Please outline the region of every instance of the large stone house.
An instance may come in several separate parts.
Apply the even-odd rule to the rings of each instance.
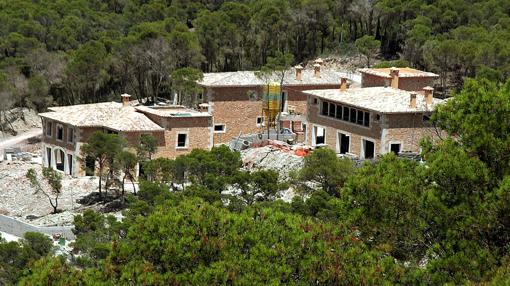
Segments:
[[[412,69],[362,69],[361,88],[352,75],[324,69],[319,59],[311,70],[303,69],[300,65],[286,72],[283,80],[279,110],[279,126],[292,129],[298,136],[298,141],[316,146],[327,146],[340,153],[353,154],[361,158],[369,158],[392,151],[397,152],[407,151],[418,152],[420,139],[427,135],[434,136],[436,130],[428,123],[428,117],[435,106],[443,101],[433,98],[433,89],[424,85],[433,83],[436,75]],[[150,134],[157,138],[158,146],[155,157],[174,158],[197,148],[208,149],[217,144],[226,143],[241,135],[266,133],[267,128],[263,110],[264,87],[271,82],[281,83],[282,78],[276,74],[264,79],[258,77],[252,70],[239,72],[207,73],[199,83],[203,88],[198,111],[175,105],[159,106],[131,106],[128,95],[122,95],[122,103],[111,102],[50,108],[49,112],[41,113],[43,128],[42,152],[44,165],[75,176],[89,175],[86,170],[93,170],[94,162],[81,157],[80,148],[96,130],[118,134],[126,139],[130,148],[138,145],[142,134]]]
[[[345,154],[364,159],[369,159],[390,152],[411,152],[416,153],[420,152],[420,140],[426,136],[436,138],[439,131],[434,128],[429,121],[429,117],[437,105],[443,103],[444,100],[433,98],[433,89],[428,87],[424,88],[423,94],[387,87],[368,87],[364,88],[320,90],[311,90],[304,92],[309,95],[308,120],[310,127],[307,137],[308,143],[315,147],[327,147],[333,149],[339,154]]]
[[[81,157],[80,149],[94,132],[99,131],[117,134],[126,139],[129,148],[138,145],[141,134],[152,134],[157,140],[158,146],[155,157],[162,156],[172,158],[189,152],[194,148],[210,148],[212,144],[211,136],[212,132],[212,122],[210,114],[187,109],[181,106],[151,107],[134,107],[129,104],[129,95],[122,95],[122,103],[110,102],[59,107],[51,107],[49,112],[40,113],[43,129],[42,147],[43,161],[44,166],[53,168],[73,176],[94,175],[89,171],[94,169],[94,161]]]
[[[206,73],[199,85],[203,87],[202,102],[206,104],[214,120],[213,126],[214,130],[213,144],[227,143],[241,135],[263,133],[266,129],[265,120],[263,113],[263,88],[270,82],[280,83],[281,79],[277,74],[266,80],[259,78],[254,71],[237,71],[239,72]],[[300,65],[286,72],[283,82],[280,111],[281,112],[280,121],[283,127],[290,128],[304,139],[306,129],[307,95],[301,91],[315,89],[325,89],[340,88],[341,78],[348,78],[347,74],[321,68],[322,61],[318,60],[312,69],[304,69]]]

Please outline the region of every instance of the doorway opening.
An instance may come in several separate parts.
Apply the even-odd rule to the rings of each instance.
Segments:
[[[361,157],[364,159],[373,159],[375,156],[375,146],[374,142],[367,140],[363,139],[363,150],[364,156]]]
[[[60,150],[61,149],[56,149],[55,152],[55,166],[57,170],[64,172],[65,168],[65,155],[64,151]]]
[[[325,128],[314,126],[314,145],[324,145],[325,143]]]
[[[350,136],[343,133],[338,133],[338,153],[343,154],[349,153],[350,151]]]

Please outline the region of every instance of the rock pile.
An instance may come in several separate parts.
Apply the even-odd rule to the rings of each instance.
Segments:
[[[287,179],[289,176],[289,172],[293,170],[297,170],[303,167],[304,162],[304,158],[291,152],[282,151],[278,146],[268,145],[257,148],[252,148],[241,151],[241,155],[243,162],[243,168],[247,170],[268,169],[278,172],[283,179]]]

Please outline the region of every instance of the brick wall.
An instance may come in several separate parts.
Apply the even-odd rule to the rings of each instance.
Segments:
[[[429,137],[433,140],[438,140],[437,130],[429,123],[424,120],[424,115],[430,115],[430,113],[427,114],[421,113],[415,114],[393,114],[387,115],[388,121],[387,127],[382,136],[384,151],[388,151],[391,143],[401,143],[401,151],[420,152],[420,143],[423,138]]]
[[[170,118],[163,118],[165,128],[164,137],[164,144],[158,148],[155,157],[175,158],[180,155],[187,154],[193,149],[208,149],[212,146],[211,137],[211,128],[212,121],[210,117],[172,117]],[[177,147],[177,139],[179,133],[187,134],[187,147],[183,148]]]
[[[343,133],[350,136],[349,152],[358,156],[361,156],[362,140],[366,139],[374,142],[376,155],[380,149],[381,127],[381,123],[375,122],[374,118],[375,114],[373,112],[371,115],[370,127],[366,127],[325,116],[320,115],[320,100],[318,104],[313,104],[313,98],[311,98],[308,110],[308,120],[307,143],[312,146],[313,138],[313,131],[315,126],[325,128],[326,130],[326,140],[327,147],[337,152],[338,154],[338,133]]]
[[[227,143],[233,138],[237,137],[241,134],[259,133],[265,130],[263,126],[257,126],[257,117],[262,116],[262,88],[258,87],[233,87],[231,88],[208,88],[206,94],[209,100],[211,107],[211,113],[213,116],[213,124],[225,124],[225,131],[221,133],[214,133],[213,140],[214,144]],[[258,95],[256,101],[253,97],[251,101],[248,92],[256,92]]]
[[[339,83],[332,85],[317,85],[295,86],[290,86],[284,87],[284,91],[287,91],[288,95],[288,106],[294,106],[297,114],[307,115],[307,100],[308,96],[301,91],[309,90],[330,89],[335,89],[340,88],[340,78]]]
[[[435,79],[430,77],[410,77],[402,78],[403,77],[399,78],[399,89],[410,91],[412,91],[423,92],[423,88],[427,86],[429,86],[433,87]]]
[[[411,91],[423,92],[423,87],[429,86],[433,87],[435,79],[431,77],[399,77],[399,89]],[[385,86],[385,79],[388,83],[389,87],[391,84],[391,79],[388,79],[374,75],[370,74],[362,73],[362,87],[372,87]]]
[[[380,114],[380,119],[376,122],[376,117],[377,113],[371,112],[370,119],[370,127],[366,127],[325,116],[320,115],[320,104],[313,105],[313,98],[309,100],[308,117],[307,144],[312,145],[313,141],[313,131],[315,126],[325,128],[326,132],[326,136],[325,141],[328,148],[339,152],[338,132],[343,133],[350,137],[349,152],[357,156],[362,156],[362,150],[363,138],[375,142],[375,154],[378,155],[389,152],[391,143],[401,144],[401,151],[420,152],[420,143],[423,138],[430,137],[434,140],[438,140],[437,131],[428,122],[424,122],[423,115],[430,115],[430,113],[402,114]]]
[[[209,98],[214,124],[225,124],[225,132],[219,133],[214,133],[213,139],[215,144],[223,143],[227,143],[241,134],[261,133],[267,131],[266,127],[257,125],[257,117],[262,116],[262,103],[263,89],[260,87],[208,87],[204,93]],[[340,87],[340,79],[338,84],[334,85],[283,86],[288,95],[287,106],[293,106],[297,114],[307,115],[307,95],[301,91],[316,89],[334,89]],[[250,100],[248,93],[257,91],[258,95],[257,100]]]
[[[43,127],[43,131],[42,142],[50,145],[54,145],[62,148],[68,150],[73,151],[75,148],[75,142],[77,138],[76,132],[79,131],[75,127],[74,130],[75,134],[73,143],[68,141],[69,129],[73,127],[61,122],[56,121],[44,118],[42,121]],[[63,141],[57,140],[57,125],[62,126],[63,128]],[[52,131],[51,136],[47,136],[47,125],[48,121],[52,123]]]
[[[385,86],[385,82],[386,80],[389,87],[391,83],[391,79],[387,78],[380,77],[375,75],[365,73],[361,73],[362,77],[361,86],[362,88],[367,87],[374,87]]]

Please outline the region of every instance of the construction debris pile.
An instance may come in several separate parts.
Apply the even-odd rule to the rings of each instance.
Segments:
[[[49,226],[54,225],[68,225],[72,223],[75,212],[79,212],[82,206],[76,202],[76,200],[89,194],[97,189],[98,184],[97,179],[91,178],[72,178],[69,176],[64,176],[62,182],[62,192],[59,197],[58,202],[58,206],[63,212],[56,214],[50,214],[53,210],[46,196],[42,193],[33,188],[26,176],[29,169],[34,167],[40,179],[42,176],[42,169],[41,165],[23,161],[5,161],[0,163],[0,214],[7,215],[33,224]],[[50,187],[41,179],[41,183],[47,193],[51,193]]]
[[[309,149],[300,145],[290,145],[280,141],[270,140],[265,142],[260,146],[247,149],[241,151],[241,155],[243,163],[243,168],[247,170],[268,169],[276,171],[284,179],[288,179],[290,171],[302,168],[304,163],[304,156],[308,155]]]

